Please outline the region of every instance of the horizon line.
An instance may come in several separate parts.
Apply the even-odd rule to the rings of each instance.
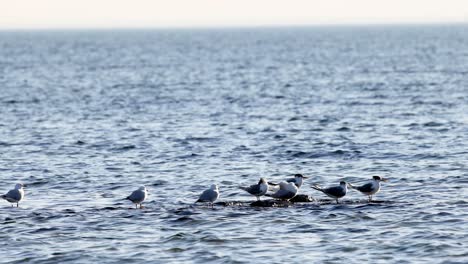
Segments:
[[[276,24],[272,23],[256,24],[238,24],[210,25],[196,25],[192,26],[186,25],[174,25],[156,26],[152,25],[144,26],[119,26],[115,27],[111,26],[89,26],[39,27],[0,27],[0,32],[9,31],[83,31],[87,30],[94,31],[109,31],[113,30],[117,31],[138,30],[187,30],[232,29],[240,29],[283,28],[292,28],[341,27],[362,27],[385,26],[448,26],[452,25],[461,26],[465,25],[468,26],[468,21],[417,21],[387,22],[383,21],[381,22],[355,22],[309,23],[280,23]]]

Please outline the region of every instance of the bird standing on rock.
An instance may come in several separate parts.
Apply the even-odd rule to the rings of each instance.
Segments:
[[[206,202],[210,203],[213,208],[213,204],[219,197],[219,190],[217,185],[216,184],[212,184],[210,188],[206,190],[201,194],[199,198],[196,202]]]
[[[25,192],[24,194],[23,184],[19,183],[15,185],[15,188],[7,192],[7,194],[1,196],[1,198],[11,203],[12,208],[13,206],[13,204],[16,203],[18,208],[19,206],[19,202],[24,198]]]
[[[141,204],[147,197],[147,190],[145,186],[141,186],[140,188],[132,192],[131,195],[126,198],[127,199],[134,203],[135,203],[136,209],[138,208],[138,205],[140,205],[140,209],[142,208]]]
[[[248,192],[250,194],[256,196],[257,200],[260,201],[260,197],[264,195],[265,195],[268,190],[268,183],[265,178],[261,178],[258,183],[258,184],[251,185],[248,187],[240,187],[240,189],[241,189]]]
[[[381,184],[380,186],[381,181],[387,182],[389,180],[388,179],[378,176],[373,176],[371,182],[365,184],[361,186],[355,186],[350,183],[349,182],[349,187],[353,189],[357,190],[363,194],[368,196],[369,200],[367,201],[371,202],[372,200],[372,196],[378,192],[380,191]]]
[[[328,196],[332,198],[336,199],[336,202],[339,203],[339,198],[341,198],[345,196],[347,192],[347,186],[346,182],[342,181],[341,181],[339,186],[335,186],[327,188],[321,188],[320,186],[316,185],[312,185],[311,188],[322,192]]]

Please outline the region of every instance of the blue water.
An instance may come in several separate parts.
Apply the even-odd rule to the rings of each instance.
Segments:
[[[0,32],[0,192],[6,192],[18,182],[26,183],[26,200],[13,209],[6,201],[0,201],[0,263],[117,263],[207,263],[468,263],[468,25],[443,25],[437,26],[394,26],[132,31],[70,31]],[[299,191],[318,199],[328,199],[324,195],[310,188],[310,184],[335,185],[341,180],[360,184],[375,174],[390,178],[375,198],[382,203],[368,203],[363,195],[351,190],[340,205],[316,202],[292,204],[285,208],[251,208],[247,202],[255,200],[237,187],[258,182],[259,177],[279,181],[296,173],[310,176]],[[245,201],[245,206],[192,206],[200,193],[214,183],[220,184],[220,201]],[[124,197],[144,183],[150,191],[144,210],[136,210]]]

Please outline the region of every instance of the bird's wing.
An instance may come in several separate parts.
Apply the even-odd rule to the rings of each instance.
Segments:
[[[212,202],[217,199],[218,193],[210,189],[207,190],[205,190],[200,196],[198,200],[198,201],[202,202],[206,201],[207,202]]]
[[[260,194],[261,192],[260,185],[256,184],[250,186],[245,189],[246,191],[253,195]]]
[[[10,202],[17,202],[21,200],[21,194],[19,190],[15,189],[12,189],[14,190],[10,190],[5,196],[4,199],[5,199]]]
[[[133,202],[139,202],[144,200],[145,196],[144,192],[140,190],[135,190],[137,191],[133,191],[131,195],[127,198]]]
[[[323,190],[324,193],[337,197],[340,197],[345,195],[344,189],[338,186],[334,186],[336,187],[331,187]]]
[[[356,188],[358,190],[362,192],[372,192],[373,190],[373,185],[372,183],[368,183],[366,184],[365,184]]]

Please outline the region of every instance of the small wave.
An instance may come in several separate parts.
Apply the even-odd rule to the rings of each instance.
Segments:
[[[286,151],[286,152],[290,157],[295,158],[315,159],[318,158],[332,157],[341,156],[349,158],[355,156],[359,155],[361,152],[357,150],[351,151],[344,150],[338,149],[338,150],[326,152],[313,152],[293,151]]]
[[[120,151],[125,151],[134,149],[137,147],[134,145],[126,145],[124,146],[116,147],[111,150]]]
[[[351,131],[351,129],[347,127],[343,127],[336,129],[336,131],[343,132],[347,132]]]

